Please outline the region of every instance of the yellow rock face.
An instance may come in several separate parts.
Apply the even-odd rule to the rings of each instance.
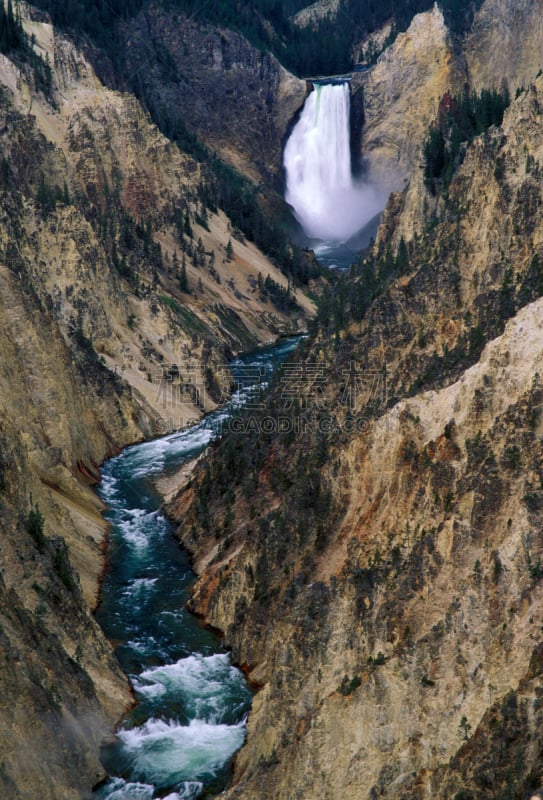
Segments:
[[[506,82],[512,94],[533,82],[542,67],[543,23],[540,6],[536,0],[523,0],[519,4],[506,0],[486,0],[477,14],[470,32],[454,45],[437,4],[431,11],[417,15],[406,32],[399,34],[394,43],[386,49],[369,72],[355,77],[353,86],[363,85],[366,119],[362,140],[362,155],[367,164],[370,178],[391,189],[401,189],[421,159],[421,147],[429,126],[436,117],[439,101],[446,92],[460,93],[466,83],[474,90],[499,89]]]
[[[513,3],[502,0],[486,0],[476,17],[473,28],[466,40],[465,51],[469,84],[477,89],[493,87],[499,89],[502,80],[506,80],[513,95],[517,88],[526,87],[533,81],[542,68],[543,24],[540,4],[534,0],[523,0]]]
[[[399,35],[393,45],[386,49],[375,66],[363,79],[365,118],[362,142],[362,153],[370,168],[369,177],[381,185],[401,189],[420,156],[420,147],[429,124],[436,116],[439,100],[452,85],[457,83],[456,70],[451,52],[448,32],[441,12],[436,5],[433,11],[417,15],[406,32]]]

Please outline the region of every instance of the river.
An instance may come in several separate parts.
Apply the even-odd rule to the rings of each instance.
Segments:
[[[209,797],[221,791],[228,783],[232,757],[244,742],[246,718],[251,705],[251,693],[241,672],[233,666],[218,637],[200,624],[185,608],[194,579],[188,557],[175,538],[173,528],[161,511],[162,499],[153,484],[159,476],[167,475],[202,452],[234,410],[255,394],[255,382],[265,386],[274,370],[296,346],[299,340],[293,338],[238,358],[231,365],[237,388],[229,402],[193,427],[128,448],[103,466],[100,495],[109,508],[104,515],[111,524],[108,564],[96,617],[107,637],[114,643],[117,658],[130,680],[138,703],[122,722],[113,743],[103,748],[102,761],[111,778],[94,795],[101,800],[151,800],[156,797],[181,800]]]

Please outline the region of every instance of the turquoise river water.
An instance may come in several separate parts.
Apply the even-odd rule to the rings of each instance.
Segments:
[[[298,344],[299,339],[289,339],[236,359],[231,365],[237,388],[229,402],[192,428],[128,448],[103,466],[100,494],[108,508],[105,515],[111,525],[108,565],[96,618],[114,647],[120,664],[130,678],[138,703],[118,728],[114,743],[103,749],[102,759],[110,778],[95,794],[96,800],[151,800],[155,798],[182,800],[210,797],[221,791],[228,782],[232,757],[244,742],[246,718],[251,704],[251,693],[241,672],[233,666],[218,637],[204,627],[185,609],[194,578],[186,552],[179,547],[171,525],[161,512],[161,500],[153,481],[201,453],[236,408],[246,403],[259,387],[268,382],[274,370]]]

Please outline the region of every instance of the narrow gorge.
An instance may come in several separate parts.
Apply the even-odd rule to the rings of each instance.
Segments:
[[[183,800],[219,796],[229,800],[330,800],[366,798],[524,800],[543,797],[543,597],[541,365],[543,361],[543,19],[539,0],[493,0],[393,3],[302,1],[198,4],[188,0],[85,1],[37,0],[35,4],[8,2],[0,11],[0,659],[0,795],[11,800]]]

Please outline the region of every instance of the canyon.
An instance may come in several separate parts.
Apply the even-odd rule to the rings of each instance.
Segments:
[[[268,213],[282,213],[281,153],[309,87],[237,32],[203,25],[156,2],[120,24],[126,69],[141,72],[141,100],[127,91],[104,54],[54,28],[44,13],[24,5],[22,22],[36,52],[52,67],[50,89],[39,89],[29,62],[0,54],[0,253],[2,357],[0,361],[0,635],[1,641],[0,786],[6,798],[87,798],[104,775],[99,747],[134,698],[95,617],[108,531],[95,490],[102,462],[126,446],[191,424],[226,399],[232,381],[225,367],[232,355],[287,334],[312,332],[299,349],[299,367],[314,377],[297,385],[297,403],[286,402],[281,380],[266,400],[266,414],[290,419],[297,433],[256,435],[256,427],[224,437],[190,473],[168,481],[168,510],[198,574],[190,609],[217,630],[256,690],[245,744],[237,756],[226,798],[241,800],[361,797],[525,798],[543,787],[542,694],[543,690],[541,401],[543,224],[541,186],[543,163],[543,25],[537,0],[484,0],[466,34],[451,34],[438,7],[415,17],[366,71],[352,76],[352,98],[365,116],[359,139],[365,178],[391,193],[366,269],[378,274],[393,270],[358,315],[346,296],[312,322],[318,293],[333,296],[333,279],[315,277],[298,286],[228,219],[229,208],[211,208],[205,163],[176,145],[163,131],[181,125],[259,188],[259,202]],[[445,193],[428,191],[422,160],[425,139],[446,93],[499,88],[506,83],[512,98],[501,125],[474,136]],[[292,300],[283,306],[263,291],[259,277],[269,277]],[[336,11],[334,2],[308,8],[299,23]],[[362,265],[345,291],[366,292]]]
[[[535,58],[501,125],[473,140],[444,198],[427,192],[422,168],[414,163],[406,190],[390,197],[373,253],[375,269],[404,243],[407,262],[357,321],[347,318],[334,336],[326,318],[304,357],[315,377],[299,384],[298,410],[288,409],[279,384],[267,410],[286,414],[297,434],[268,436],[263,444],[250,437],[254,458],[240,456],[251,427],[222,443],[168,510],[178,521],[180,538],[194,556],[198,579],[191,607],[225,634],[226,642],[257,688],[245,746],[238,756],[229,798],[396,797],[527,797],[541,787],[541,652],[540,423],[541,304],[536,287],[541,263],[542,228],[540,187],[542,82]],[[238,453],[235,495],[223,498],[223,464],[230,461]],[[441,23],[436,10],[420,19],[392,46],[399,49],[413,33]],[[229,536],[218,541],[201,519],[208,515],[219,527],[225,514],[234,519]],[[394,163],[393,150],[377,153],[377,168]],[[404,127],[390,125],[390,134],[404,135]],[[367,83],[378,81],[380,60]],[[432,103],[450,81],[439,84]],[[517,71],[499,78],[518,79]]]

